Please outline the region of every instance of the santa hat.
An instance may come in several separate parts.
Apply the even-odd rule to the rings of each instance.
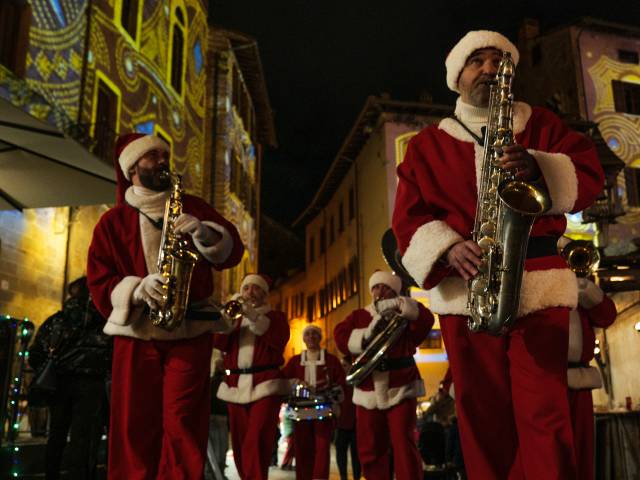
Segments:
[[[515,45],[500,33],[486,30],[480,30],[478,31],[470,31],[455,45],[449,53],[445,61],[446,69],[446,79],[448,88],[453,91],[459,93],[458,84],[459,78],[468,58],[474,51],[485,48],[493,48],[511,53],[512,59],[516,66],[519,60],[519,53]]]
[[[398,276],[391,272],[379,270],[376,270],[372,275],[369,280],[369,286],[370,292],[376,284],[383,284],[387,286],[396,292],[396,294],[400,294],[400,291],[402,287],[402,280]]]
[[[302,333],[303,337],[308,331],[314,330],[318,332],[321,338],[322,338],[323,334],[322,329],[316,325],[310,324],[309,324],[303,329]]]
[[[130,133],[121,135],[116,142],[115,154],[121,169],[126,179],[130,181],[129,171],[143,155],[152,150],[158,149],[163,151],[170,152],[168,144],[159,137],[140,133]]]
[[[268,276],[261,274],[247,274],[242,281],[240,289],[242,290],[246,285],[250,285],[252,284],[257,286],[264,290],[265,294],[269,292],[269,286],[272,280]]]

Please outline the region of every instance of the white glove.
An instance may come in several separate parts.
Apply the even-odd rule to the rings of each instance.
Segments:
[[[377,302],[376,307],[379,312],[384,312],[388,310],[393,310],[391,309],[399,310],[400,306],[399,297],[388,299],[384,299]]]
[[[416,320],[419,315],[419,311],[417,301],[412,298],[408,297],[398,297],[400,305],[399,304],[400,315],[405,318],[409,320]]]
[[[155,273],[146,276],[134,290],[132,296],[132,303],[136,306],[140,306],[146,303],[150,308],[154,309],[158,307],[158,302],[162,301],[164,293],[163,285],[168,281],[159,273]]]
[[[254,307],[252,307],[249,303],[245,302],[242,305],[243,314],[249,321],[254,322],[256,321],[259,315],[259,314]]]
[[[210,229],[194,216],[183,213],[176,219],[174,226],[174,231],[179,234],[184,234],[189,233],[195,239],[204,244],[209,244],[213,237],[213,233]]]

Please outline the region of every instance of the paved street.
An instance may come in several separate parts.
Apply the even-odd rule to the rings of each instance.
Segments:
[[[269,474],[269,480],[295,480],[295,471],[285,471],[277,467],[270,467]],[[228,480],[241,480],[234,465],[232,450],[229,450],[227,456],[227,466],[226,475]],[[332,445],[331,454],[331,461],[330,480],[339,480],[340,478],[335,460],[335,450]],[[284,442],[280,442],[279,447],[278,461],[280,462],[284,454]],[[351,467],[349,464],[349,474],[351,474]]]

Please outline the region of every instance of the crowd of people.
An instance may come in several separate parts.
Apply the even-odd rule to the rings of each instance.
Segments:
[[[615,319],[615,306],[591,280],[576,278],[556,249],[566,226],[565,214],[589,207],[603,187],[603,174],[593,145],[586,137],[570,130],[550,111],[517,102],[513,106],[515,144],[503,149],[497,163],[520,180],[545,185],[552,207],[534,223],[526,255],[518,320],[500,337],[468,330],[467,283],[481,268],[482,249],[472,240],[489,88],[505,51],[518,63],[518,49],[500,33],[473,30],[452,48],[445,62],[447,87],[459,94],[454,116],[424,129],[412,139],[398,173],[399,180],[392,224],[406,270],[417,285],[430,291],[429,309],[407,294],[406,283],[392,272],[377,270],[369,276],[370,303],[353,311],[330,332],[310,323],[301,333],[306,349],[285,361],[285,348],[290,339],[288,318],[269,304],[270,279],[258,273],[247,274],[232,299],[241,310],[236,314],[212,315],[213,269],[220,271],[237,266],[245,251],[237,229],[202,199],[183,193],[180,211],[171,228],[198,254],[194,265],[185,320],[171,329],[156,327],[150,314],[161,307],[167,287],[158,259],[165,204],[170,195],[169,146],[156,135],[124,134],[116,143],[117,203],[97,222],[88,256],[87,277],[72,283],[63,310],[44,322],[31,349],[30,363],[39,375],[53,360],[58,385],[50,401],[52,417],[46,458],[48,479],[58,478],[62,451],[70,430],[74,480],[94,478],[98,440],[108,430],[108,476],[112,479],[200,479],[224,477],[229,439],[239,477],[248,480],[268,479],[277,436],[289,446],[281,468],[294,468],[298,480],[329,479],[331,445],[334,441],[340,478],[347,479],[349,450],[352,478],[413,480],[423,478],[426,464],[472,479],[593,479],[593,409],[590,389],[598,387],[599,377],[588,364],[593,357],[594,327],[607,327]],[[427,394],[413,355],[434,325],[434,313],[438,314],[451,369],[423,416],[417,417],[418,401]],[[405,320],[405,325],[376,368],[352,389],[344,374],[389,323],[389,311]],[[322,348],[323,337],[332,336],[338,352]],[[289,397],[289,406],[281,416],[281,405]],[[318,405],[306,409],[309,398]]]

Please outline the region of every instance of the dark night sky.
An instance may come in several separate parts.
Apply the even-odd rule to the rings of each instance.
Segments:
[[[307,206],[368,96],[387,92],[397,100],[417,100],[422,90],[432,93],[435,103],[453,104],[456,95],[446,89],[444,59],[449,50],[466,31],[474,29],[492,29],[504,33],[515,43],[519,26],[525,17],[538,19],[543,28],[564,24],[580,16],[588,16],[640,26],[640,4],[637,0],[588,2],[580,1],[481,2],[430,0],[344,0],[340,1],[306,0],[211,0],[210,17],[214,24],[244,32],[257,38],[275,119],[279,148],[267,151],[263,165],[263,186],[262,207],[264,212],[287,226]]]

